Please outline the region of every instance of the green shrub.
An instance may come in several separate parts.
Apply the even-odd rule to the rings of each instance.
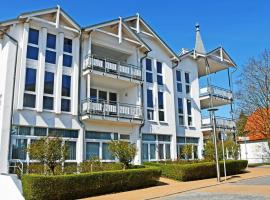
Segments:
[[[216,166],[214,162],[204,162],[205,163],[182,164],[184,165],[178,164],[171,164],[149,163],[144,163],[147,165],[155,166],[160,168],[162,172],[162,176],[181,181],[187,181],[203,179],[211,178],[216,177]],[[227,175],[231,175],[238,174],[244,171],[247,166],[248,162],[244,160],[227,160],[226,163],[226,169]],[[220,167],[221,175],[224,175],[223,161],[219,163]]]
[[[26,200],[41,200],[74,199],[88,197],[96,195],[109,193],[129,190],[151,186],[156,185],[161,175],[161,171],[157,168],[151,167],[141,169],[134,169],[113,171],[99,172],[78,174],[66,175],[47,176],[43,175],[36,175],[30,174],[22,176],[23,193]]]

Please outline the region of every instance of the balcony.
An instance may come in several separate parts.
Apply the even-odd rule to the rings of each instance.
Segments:
[[[229,118],[220,117],[216,117],[216,128],[219,129],[223,129],[234,130],[236,127],[235,121]],[[209,117],[207,118],[202,118],[202,131],[210,131],[212,130],[211,121]]]
[[[91,99],[87,99],[81,102],[81,114],[82,120],[92,119],[97,120],[115,121],[122,122],[126,122],[138,124],[141,124],[143,120],[143,111],[142,106],[123,103],[108,101],[99,101]]]
[[[92,72],[98,75],[111,77],[112,78],[120,79],[130,81],[137,82],[141,82],[142,80],[142,71],[141,67],[140,67],[118,60],[95,55],[90,55],[88,56],[87,56],[84,63],[83,74],[85,75]]]
[[[231,91],[226,89],[215,86],[208,86],[210,87],[201,88],[200,91],[200,101],[201,109],[205,109],[210,107],[211,100],[210,97],[212,94],[213,106],[214,107],[216,107],[225,105],[230,104],[233,99],[233,96]]]

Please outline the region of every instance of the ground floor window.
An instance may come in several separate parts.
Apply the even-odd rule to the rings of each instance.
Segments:
[[[180,159],[198,159],[198,148],[199,138],[193,137],[177,137],[177,158]],[[191,157],[187,157],[187,155],[184,155],[183,152],[184,146],[187,144],[191,144],[192,146],[192,153]]]
[[[170,135],[166,135],[148,134],[143,134],[142,137],[143,142],[142,143],[142,159],[145,161],[149,161],[166,160],[171,159],[171,137]]]
[[[11,160],[14,159],[19,159],[25,162],[31,162],[31,161],[27,152],[27,149],[31,144],[45,136],[57,136],[62,138],[63,140],[63,145],[65,142],[68,148],[68,153],[66,161],[72,161],[76,160],[78,130],[64,129],[49,128],[43,127],[21,126],[13,126],[12,128],[11,145]]]

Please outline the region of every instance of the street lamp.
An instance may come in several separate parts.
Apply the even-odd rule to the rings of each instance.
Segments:
[[[211,123],[213,130],[214,143],[215,151],[216,168],[217,174],[217,181],[220,182],[220,171],[219,166],[218,151],[217,144],[216,129],[215,113],[215,111],[219,110],[216,108],[209,108],[208,110],[210,114],[211,118]]]
[[[226,165],[225,152],[224,145],[224,141],[226,136],[224,132],[221,133],[222,148],[223,157],[224,167],[224,172],[225,182],[227,180]]]

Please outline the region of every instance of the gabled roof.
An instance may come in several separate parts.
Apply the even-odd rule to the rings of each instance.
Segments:
[[[33,11],[23,13],[19,15],[16,19],[8,20],[1,22],[0,21],[0,26],[6,26],[11,25],[15,23],[17,23],[21,20],[28,19],[26,18],[36,17],[52,13],[58,14],[56,13],[59,12],[59,17],[62,17],[70,23],[75,29],[79,30],[81,29],[80,25],[65,12],[60,6],[57,6],[55,7],[44,9]]]
[[[174,59],[178,60],[178,56],[169,46],[153,29],[151,27],[142,17],[139,17],[140,22],[147,28],[150,33],[151,31],[151,34],[153,34],[155,38],[159,41],[161,45],[165,47],[165,48],[169,53],[170,54],[172,55],[173,59]],[[137,20],[138,18],[138,16],[136,15],[134,16],[132,16],[124,18],[124,21],[128,22],[129,21]],[[134,30],[133,32],[135,32]]]
[[[90,31],[95,30],[109,26],[116,25],[118,25],[120,22],[121,20],[122,25],[129,34],[136,40],[143,46],[148,50],[146,51],[150,51],[151,49],[141,38],[136,32],[132,31],[129,27],[125,22],[125,21],[120,18],[116,18],[118,19],[115,19],[100,23],[93,25],[88,26],[83,28],[83,30],[87,32]]]

